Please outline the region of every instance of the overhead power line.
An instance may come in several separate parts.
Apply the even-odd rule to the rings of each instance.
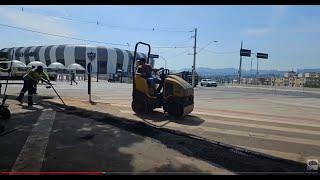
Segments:
[[[219,42],[215,40],[216,41],[212,41],[208,43],[199,50],[198,50],[197,54],[198,54],[208,46],[213,43],[215,42]]]
[[[82,18],[78,17],[74,18],[76,17],[69,18],[71,17],[56,16],[50,15],[45,15],[41,13],[37,13],[31,12],[34,14],[36,14],[44,16],[58,18],[64,20],[72,21],[77,22],[88,24],[94,24],[99,26],[103,26],[108,28],[121,29],[133,30],[142,31],[149,31],[168,32],[185,33],[189,33],[194,31],[192,30],[173,30],[161,28],[150,27],[150,28],[132,27],[126,26],[112,25],[108,23],[102,22],[104,21],[94,20],[85,20]],[[21,11],[26,11],[25,9]],[[24,7],[20,8],[23,9],[23,8]],[[13,7],[8,7],[11,8]]]
[[[40,34],[52,36],[59,37],[76,40],[85,41],[89,42],[105,44],[109,45],[124,46],[129,47],[132,46],[128,43],[123,44],[117,43],[110,43],[99,41],[87,39],[85,39],[74,37],[63,35],[61,35],[50,33],[34,30],[28,29],[29,28],[15,26],[4,24],[0,24],[0,26],[12,28],[17,29],[24,31],[26,31]],[[182,48],[191,48],[188,46],[155,46],[151,48],[165,48],[169,49]]]
[[[24,31],[30,31],[28,32],[38,33],[40,34],[53,36],[65,38],[77,40],[90,42],[99,43],[110,45],[125,46],[130,46],[127,44],[111,43],[107,43],[105,42],[92,40],[79,38],[69,36],[61,35],[50,33],[43,32],[29,29],[22,27],[13,26],[4,24],[0,24],[0,26],[12,28],[17,29]]]
[[[155,46],[152,48],[168,48],[166,49],[175,48],[192,48],[192,46]]]
[[[215,52],[210,50],[204,49],[203,48],[204,51],[215,54],[232,54],[239,53],[239,51],[235,51],[223,52]]]
[[[190,49],[186,49],[188,50],[185,50],[177,54],[170,56],[171,57],[177,57],[184,54],[187,55],[187,52],[191,50]]]

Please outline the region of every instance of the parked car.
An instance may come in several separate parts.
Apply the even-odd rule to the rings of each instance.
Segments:
[[[200,83],[201,86],[205,86],[209,87],[214,86],[212,87],[217,87],[217,83],[214,81],[210,79],[202,79]]]

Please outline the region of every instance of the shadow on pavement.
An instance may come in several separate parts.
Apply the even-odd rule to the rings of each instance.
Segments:
[[[205,120],[197,116],[192,115],[188,115],[183,118],[177,119],[173,121],[176,123],[185,125],[194,126],[198,126],[205,122]]]
[[[218,165],[233,172],[241,174],[253,174],[259,172],[265,173],[280,172],[289,172],[306,173],[306,165],[302,163],[290,160],[274,157],[245,149],[232,146],[233,145],[225,145],[221,143],[206,139],[193,137],[193,135],[171,129],[155,127],[139,121],[117,117],[110,114],[73,107],[74,110],[64,112],[66,113],[81,116],[84,114],[89,118],[94,119],[99,122],[117,127],[141,136],[153,138],[159,141],[166,146],[188,156],[204,160],[213,164]],[[62,104],[51,102],[47,102],[53,106],[60,107]]]
[[[192,172],[199,173],[203,171],[194,165],[189,165],[175,166],[169,163],[159,167],[149,167],[148,164],[149,159],[141,160],[137,162],[135,155],[137,155],[135,148],[149,154],[158,152],[157,158],[161,159],[166,156],[159,153],[163,150],[157,149],[149,149],[144,147],[145,143],[145,137],[137,135],[131,131],[125,131],[118,126],[108,125],[108,121],[114,121],[109,117],[104,117],[103,121],[95,120],[90,116],[91,112],[82,112],[87,116],[82,118],[81,113],[74,114],[59,110],[58,108],[52,128],[46,150],[45,158],[40,171],[53,172],[80,171],[98,171],[124,173],[136,172],[140,173],[147,172]],[[44,110],[50,108],[55,108],[39,99],[38,103],[42,108],[33,108],[36,111],[12,112],[12,118],[8,125],[8,129],[18,129],[13,133],[8,134],[0,138],[0,146],[3,151],[0,155],[0,170],[5,171],[10,171],[25,143],[39,117]],[[142,171],[137,171],[137,167],[144,167]],[[154,142],[149,146],[154,148]],[[31,151],[33,146],[29,147]],[[15,97],[11,97],[13,100]]]
[[[203,119],[193,115],[188,115],[182,118],[176,118],[165,113],[157,111],[153,111],[152,113],[143,115],[141,114],[134,114],[138,117],[143,120],[147,123],[150,124],[150,122],[148,121],[155,122],[166,122],[162,125],[156,125],[152,124],[153,126],[162,127],[171,122],[173,122],[179,124],[187,125],[192,126],[198,126],[205,122]]]

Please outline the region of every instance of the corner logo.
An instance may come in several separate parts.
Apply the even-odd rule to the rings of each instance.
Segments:
[[[96,55],[97,54],[93,52],[89,52],[88,54],[87,52],[87,55],[90,61],[93,61],[95,59]]]
[[[312,160],[307,160],[307,170],[310,171],[317,171],[318,169],[318,160],[316,159],[310,159]]]

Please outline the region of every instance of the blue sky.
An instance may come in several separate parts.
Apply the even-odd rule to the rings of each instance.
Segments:
[[[141,28],[186,31],[193,30],[196,26],[198,30],[198,49],[215,40],[219,42],[210,44],[197,55],[197,67],[224,68],[239,68],[239,55],[240,41],[244,40],[244,48],[254,51],[269,53],[269,60],[260,60],[258,69],[267,69],[286,70],[306,68],[320,68],[320,6],[230,6],[193,6],[189,5],[174,6],[170,5],[162,6],[120,6],[0,6],[0,23],[10,25],[22,27],[39,31],[111,43],[125,44],[129,43],[129,47],[106,45],[107,46],[133,50],[134,44],[138,41],[148,42],[153,46],[186,46],[190,48],[165,49],[159,48],[153,48],[152,53],[157,53],[167,59],[167,67],[173,69],[179,69],[192,66],[193,59],[192,52],[193,41],[191,32],[177,32],[137,30],[127,28]],[[0,48],[16,46],[30,46],[60,44],[81,44],[104,45],[100,44],[43,35],[0,26],[1,36]],[[112,28],[94,24],[66,20],[56,17],[64,17],[82,21],[97,21],[122,28]],[[243,57],[243,69],[250,69],[250,63],[253,58]],[[164,61],[158,58],[156,66],[164,66]],[[256,59],[252,65],[256,68]]]

